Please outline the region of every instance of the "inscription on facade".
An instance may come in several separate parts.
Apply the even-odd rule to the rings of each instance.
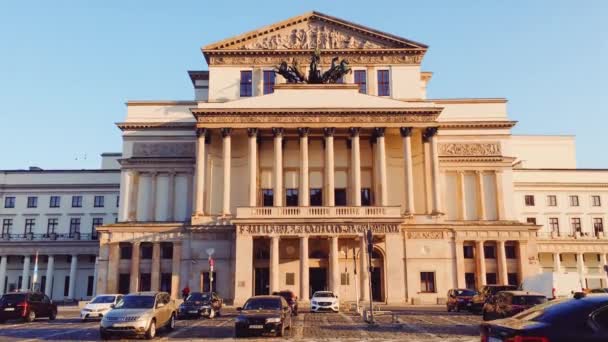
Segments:
[[[407,238],[410,239],[443,239],[443,232],[439,231],[410,231],[408,232],[407,233]]]
[[[494,142],[492,143],[445,143],[439,144],[438,149],[441,156],[501,156],[501,148],[499,142]]]
[[[133,156],[136,157],[194,157],[195,153],[195,142],[167,143],[147,143],[135,142],[133,148]]]
[[[324,235],[343,234],[363,234],[370,227],[374,234],[378,234],[399,233],[399,224],[334,224],[302,224],[256,225],[250,225],[246,224],[237,226],[240,234],[265,235],[287,235],[310,234]]]

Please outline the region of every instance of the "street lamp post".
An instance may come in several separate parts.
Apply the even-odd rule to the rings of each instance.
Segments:
[[[214,275],[213,277],[214,269],[214,262],[215,264],[213,257],[212,257],[215,251],[214,248],[209,248],[205,250],[208,255],[209,269],[209,292],[213,292],[213,285]]]

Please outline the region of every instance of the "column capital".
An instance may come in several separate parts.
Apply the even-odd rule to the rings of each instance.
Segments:
[[[302,128],[298,128],[297,130],[300,137],[306,137],[308,136],[310,132],[310,128],[306,127],[300,127]]]
[[[483,175],[484,171],[482,170],[475,170],[475,174],[478,175]]]
[[[374,128],[374,136],[377,137],[384,137],[385,135],[385,128],[383,127],[378,127]]]
[[[400,133],[402,137],[410,137],[413,131],[412,127],[400,127]]]
[[[221,128],[220,130],[222,137],[226,137],[230,136],[232,132],[232,128]]]
[[[258,128],[248,128],[247,131],[247,133],[250,138],[255,137],[257,137],[258,133]]]
[[[353,127],[349,128],[349,133],[351,137],[358,137],[360,133],[361,128],[359,127]]]
[[[428,141],[437,134],[438,130],[438,127],[429,127],[427,128],[426,128],[423,134],[423,139],[425,142]]]
[[[198,137],[202,137],[200,136],[206,137],[207,133],[207,128],[196,128],[196,136]]]
[[[323,132],[325,137],[331,137],[333,136],[335,132],[335,128],[333,127],[325,127],[327,128],[323,128]]]
[[[272,130],[273,136],[276,137],[282,137],[284,132],[284,129],[282,128],[273,127]]]

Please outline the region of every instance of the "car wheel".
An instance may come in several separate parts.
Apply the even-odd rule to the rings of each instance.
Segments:
[[[152,320],[145,334],[145,338],[149,340],[149,339],[153,339],[156,335],[156,324],[155,320]]]
[[[176,320],[175,314],[172,314],[168,324],[168,330],[174,330],[175,328],[175,324],[176,324],[175,320]]]
[[[447,308],[447,312],[451,312],[451,309],[449,305],[447,305],[446,308]]]
[[[221,315],[221,313],[219,309],[218,310],[216,313],[216,317],[220,317]]]
[[[235,337],[238,338],[247,337],[248,335],[247,331],[246,331],[243,329],[237,329],[239,328],[235,329]]]
[[[57,311],[56,309],[52,309],[52,310],[49,316],[49,320],[55,320],[57,316]],[[86,319],[87,318],[83,319],[86,320]]]
[[[281,324],[281,328],[277,331],[276,336],[279,337],[283,337],[285,334],[285,324]]]
[[[36,319],[36,315],[35,311],[31,310],[32,311],[29,311],[25,318],[24,318],[26,322],[32,322]]]

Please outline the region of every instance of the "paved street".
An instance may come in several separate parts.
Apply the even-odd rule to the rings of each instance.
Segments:
[[[478,341],[478,325],[481,320],[479,316],[457,313],[447,313],[443,307],[418,307],[392,308],[394,312],[401,312],[400,323],[392,323],[390,316],[378,317],[379,325],[369,326],[360,317],[347,313],[324,313],[314,314],[305,312],[294,318],[294,327],[288,334],[288,340],[315,341],[328,339],[352,341],[368,340],[387,341],[440,341],[445,342]],[[90,322],[82,323],[77,317],[77,310],[61,310],[57,320],[53,321],[41,319],[29,324],[13,321],[0,325],[0,341],[34,341],[71,340],[94,341],[99,340],[98,322]],[[222,316],[212,320],[203,319],[197,320],[178,320],[177,329],[171,332],[160,331],[157,340],[179,340],[183,341],[200,340],[231,340],[234,335],[233,322],[236,312],[232,309],[227,309]],[[260,338],[243,339],[251,342]],[[280,340],[275,338],[262,338],[266,340]]]

